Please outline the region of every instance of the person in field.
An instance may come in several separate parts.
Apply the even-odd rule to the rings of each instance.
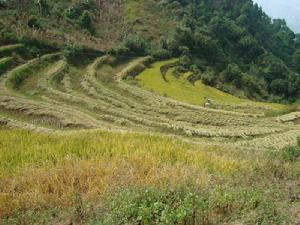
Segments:
[[[204,97],[204,106],[205,108],[209,108],[211,105],[212,104],[212,100],[206,97]]]

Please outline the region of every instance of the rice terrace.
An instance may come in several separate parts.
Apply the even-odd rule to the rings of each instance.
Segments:
[[[253,0],[232,1],[175,1],[171,0],[55,1],[22,1],[0,1],[0,204],[0,225],[17,224],[172,225],[242,225],[300,224],[300,35],[296,34],[281,20],[271,20]],[[269,42],[263,39],[267,34],[271,37]]]

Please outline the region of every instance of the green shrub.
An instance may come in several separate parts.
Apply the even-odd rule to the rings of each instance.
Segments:
[[[117,56],[121,56],[140,55],[145,55],[150,53],[151,51],[150,52],[151,47],[150,46],[150,42],[146,39],[140,35],[136,34],[129,34],[124,38],[122,42],[118,47],[111,50],[111,53]]]
[[[79,18],[80,17],[82,12],[81,11],[79,7],[73,6],[69,8],[65,11],[65,16],[68,18],[73,20],[73,19],[75,20]]]
[[[40,29],[41,27],[40,21],[38,17],[34,15],[31,15],[28,20],[27,25],[31,28],[36,29]]]
[[[93,31],[92,22],[91,18],[88,11],[85,10],[80,17],[79,16],[78,22],[81,28],[85,29],[91,32]]]
[[[162,224],[166,225],[181,224],[191,225],[196,224],[218,224],[225,219],[231,217],[234,213],[238,214],[243,211],[243,213],[253,210],[260,207],[263,197],[260,191],[252,189],[239,189],[237,190],[218,187],[208,190],[198,190],[185,186],[172,189],[143,188],[141,189],[136,188],[123,190],[106,200],[107,211],[103,214],[101,222],[96,224],[150,224]],[[218,213],[218,217],[213,216]]]
[[[73,63],[74,63],[78,62],[81,58],[82,54],[84,50],[83,47],[75,45],[68,45],[64,47],[63,51],[62,51],[64,56],[68,62]]]
[[[297,161],[299,159],[300,155],[300,137],[298,140],[298,146],[293,146],[285,148],[282,152],[282,158],[284,161],[293,162]]]
[[[174,191],[172,190],[166,191],[153,188],[146,188],[148,189],[136,190],[125,190],[113,197],[110,201],[109,212],[104,217],[102,224],[169,224],[192,224],[192,221],[196,220],[196,217],[205,217],[202,213],[209,208],[209,204],[205,199],[205,198],[195,193],[183,189]]]
[[[167,59],[171,57],[171,54],[169,50],[161,48],[156,49],[154,48],[153,50],[153,47],[150,51],[150,55],[157,59]]]
[[[91,33],[94,33],[94,29],[92,25],[92,21],[90,13],[90,11],[92,7],[92,3],[91,1],[87,1],[85,2],[79,3],[68,8],[65,12],[65,17],[70,20],[71,20],[77,24],[82,28],[85,29]]]
[[[183,67],[188,68],[191,66],[192,62],[191,56],[190,58],[188,55],[184,55],[179,58],[179,62]]]
[[[211,86],[215,84],[216,80],[216,78],[215,74],[213,70],[206,70],[201,76],[202,82],[207,85],[211,85]]]

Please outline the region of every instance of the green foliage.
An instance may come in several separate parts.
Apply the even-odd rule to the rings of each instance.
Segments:
[[[80,17],[78,22],[81,27],[87,30],[91,31],[92,29],[92,21],[88,11],[86,10],[85,10]]]
[[[300,72],[300,48],[296,50],[293,55],[293,64],[295,69],[299,74]]]
[[[217,188],[211,191],[211,193],[201,192],[186,188],[179,188],[172,190],[160,190],[156,188],[147,188],[145,189],[130,189],[122,191],[114,196],[108,202],[110,212],[106,213],[101,224],[163,224],[167,225],[178,224],[203,224],[207,222],[217,221],[217,219],[210,217],[210,212],[213,212],[217,207],[220,211],[220,218],[226,218],[227,213],[231,212],[231,209],[235,201],[244,201],[244,199],[237,199],[236,194]],[[246,195],[242,198],[249,198],[253,195]]]
[[[50,10],[49,11],[49,6],[47,2],[47,0],[35,0],[35,4],[38,6],[39,12],[40,14],[46,16],[44,15],[48,15]]]
[[[285,161],[289,162],[293,162],[297,161],[300,157],[300,138],[298,138],[297,145],[298,146],[293,146],[285,148],[282,152],[281,155],[282,155],[282,159]]]
[[[206,70],[205,72],[201,74],[201,78],[204,84],[212,86],[215,84],[216,80],[216,76],[213,70]]]
[[[297,70],[299,58],[298,53],[295,48],[297,40],[296,36],[287,26],[284,20],[271,20],[258,6],[247,0],[233,3],[229,1],[218,2],[220,3],[193,1],[185,1],[178,3],[175,1],[169,1],[170,6],[176,3],[177,7],[184,9],[187,16],[181,18],[181,24],[177,26],[167,40],[168,49],[176,56],[184,55],[180,58],[183,66],[190,70],[191,61],[199,61],[206,62],[206,66],[212,67],[216,72],[223,76],[217,76],[214,85],[222,83],[228,83],[244,91],[246,95],[258,98],[270,99],[271,95],[278,99],[284,99],[295,100],[299,95],[299,86],[295,85],[300,74],[293,74]],[[195,70],[203,70],[203,63]],[[251,70],[250,67],[255,67],[255,70]],[[182,46],[186,49],[182,52]],[[233,89],[226,85],[228,89]]]
[[[288,92],[288,81],[287,81],[283,79],[274,79],[276,80],[272,80],[269,86],[270,90],[270,92],[275,94],[278,95],[283,95]]]
[[[37,16],[33,15],[31,15],[28,20],[27,25],[31,28],[35,29],[39,29],[41,28],[41,24],[39,18]]]
[[[28,1],[18,5],[16,1],[9,1],[2,4],[5,9],[3,15],[10,17],[9,21],[20,20],[20,12],[31,15],[28,21],[28,26],[36,29],[55,30],[54,34],[58,34],[63,29],[67,34],[75,29],[81,28],[84,38],[90,38],[88,33],[94,35],[95,40],[83,41],[95,49],[96,45],[104,51],[103,45],[107,45],[115,55],[129,56],[140,55],[150,55],[160,59],[178,57],[186,70],[191,69],[191,65],[195,65],[192,71],[205,71],[206,66],[212,68],[217,75],[214,84],[219,87],[222,82],[232,90],[240,89],[242,96],[252,92],[248,77],[244,79],[245,75],[252,77],[251,80],[261,82],[252,97],[260,99],[281,99],[281,101],[294,101],[300,97],[300,67],[300,37],[289,28],[284,20],[279,19],[273,20],[256,4],[252,0],[232,1],[168,0],[155,4],[150,0],[126,0],[121,7],[116,1],[94,1],[90,0],[66,1],[33,0],[34,5]],[[236,65],[240,71],[234,79],[227,74],[228,78],[224,79],[222,71],[226,70],[229,64]],[[101,27],[101,23],[111,23],[119,28],[117,32],[109,29],[104,32]],[[2,30],[7,39],[21,39],[14,31]],[[287,81],[284,85],[279,85],[278,79]],[[49,38],[55,39],[61,45],[61,40],[54,36]],[[52,23],[62,20],[56,28]],[[0,27],[7,27],[5,19]],[[111,11],[107,9],[113,9],[109,16],[105,10]],[[81,38],[75,37],[74,42]],[[117,21],[112,20],[116,15]],[[201,65],[194,62],[201,61]],[[122,16],[128,19],[123,21]],[[249,85],[244,84],[245,79]],[[200,79],[200,75],[194,78]],[[107,32],[112,32],[109,36]],[[104,38],[107,43],[103,43]],[[165,18],[161,17],[168,14]]]
[[[247,74],[244,74],[243,77],[243,86],[247,89],[248,95],[252,97],[253,95],[253,93],[261,94],[262,92],[262,88],[260,84],[256,78]]]
[[[0,9],[4,9],[7,8],[8,4],[7,6],[7,0],[0,0]]]
[[[83,51],[84,50],[83,47],[75,45],[68,45],[64,47],[63,52],[64,57],[66,58],[68,62],[73,63],[79,62],[81,59]]]
[[[179,63],[186,68],[189,68],[190,67],[192,63],[192,60],[188,55],[184,55],[179,58]]]
[[[242,85],[243,80],[243,76],[242,72],[239,67],[235,64],[229,64],[224,72],[224,76],[225,82],[234,82],[234,83],[237,87],[241,87]]]
[[[92,1],[84,1],[71,6],[65,11],[65,15],[69,20],[73,21],[78,24],[81,28],[85,29],[91,33],[93,34],[94,32],[94,28],[92,24],[92,19],[90,13],[92,10],[93,5]]]
[[[142,36],[137,34],[130,34],[125,37],[120,45],[112,50],[112,53],[117,56],[125,56],[138,55],[142,56],[147,54],[150,53],[151,55],[151,46],[149,41]]]

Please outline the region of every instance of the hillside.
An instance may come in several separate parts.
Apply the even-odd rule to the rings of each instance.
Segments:
[[[62,49],[67,44],[81,46],[103,52],[109,51],[119,55],[152,55],[159,58],[179,57],[182,69],[190,71],[194,74],[193,81],[200,80],[230,94],[245,96],[252,99],[281,102],[293,102],[299,100],[300,74],[299,39],[286,24],[284,20],[272,20],[255,4],[251,0],[235,1],[213,1],[208,3],[204,1],[142,0],[110,1],[51,1],[42,0],[38,1],[23,1],[19,3],[15,1],[1,1],[1,28],[2,44],[18,41],[30,43],[36,42]]]
[[[0,225],[27,224],[151,225],[278,224],[298,225],[300,218],[300,144],[299,77],[297,65],[299,53],[298,39],[282,21],[271,21],[252,1],[200,1],[142,0],[82,1],[81,0],[0,1],[1,14],[0,65]],[[207,97],[213,102],[207,105]]]

